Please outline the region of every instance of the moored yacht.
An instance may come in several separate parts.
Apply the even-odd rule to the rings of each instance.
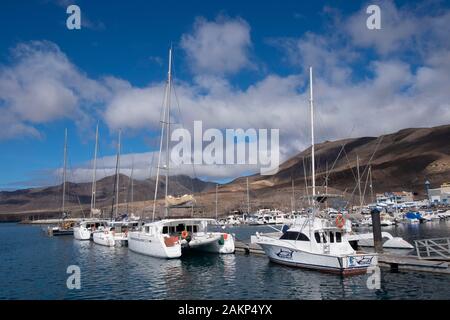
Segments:
[[[113,221],[108,223],[106,227],[101,228],[93,233],[93,241],[97,244],[113,247],[111,246],[126,246],[128,243],[128,235],[129,231],[137,228],[139,223],[138,221]]]
[[[235,248],[233,235],[222,232],[208,232],[208,226],[216,224],[215,220],[211,219],[197,218],[188,218],[186,219],[166,219],[144,224],[139,231],[134,231],[129,233],[128,247],[132,251],[146,255],[161,258],[177,258],[181,257],[183,251],[190,250],[198,250],[213,253],[234,253]]]
[[[170,150],[170,124],[172,121],[170,115],[170,104],[172,80],[172,48],[169,49],[169,59],[168,76],[165,90],[164,107],[161,123],[160,149],[158,159],[153,207],[152,222],[146,223],[137,230],[129,233],[128,242],[129,249],[135,252],[146,255],[161,258],[179,258],[182,253],[182,249],[192,249],[216,253],[233,253],[235,248],[234,243],[234,238],[231,234],[222,232],[212,232],[208,231],[208,225],[217,224],[217,220],[202,218],[175,218],[169,219],[169,212],[170,208],[190,208],[193,212],[193,206],[195,199],[190,195],[184,195],[182,201],[175,201],[168,193],[169,188]],[[161,169],[165,170],[165,198],[164,215],[165,219],[156,221],[155,216],[159,182]],[[164,141],[164,137],[166,138],[165,145],[166,159],[163,166],[161,162],[161,157]],[[192,206],[186,206],[185,199],[188,199]],[[216,219],[217,217],[217,188],[216,190]],[[233,216],[233,221],[240,221]]]
[[[345,275],[366,273],[368,268],[378,264],[378,254],[356,252],[348,241],[347,228],[351,228],[351,223],[348,227],[342,214],[336,217],[335,225],[327,219],[315,218],[318,211],[318,203],[326,200],[327,196],[316,194],[315,177],[314,131],[314,118],[312,76],[312,68],[310,68],[310,98],[311,120],[311,147],[312,207],[307,217],[297,218],[292,226],[284,230],[281,237],[273,237],[256,233],[255,243],[262,247],[265,253],[271,261],[286,265],[336,273]]]
[[[106,228],[108,224],[108,220],[101,220],[97,219],[93,218],[95,219],[88,219],[80,221],[77,224],[73,229],[73,234],[75,239],[78,240],[91,240],[94,232],[98,230],[102,230]]]
[[[376,266],[378,261],[377,254],[356,252],[349,243],[345,230],[332,225],[330,221],[326,219],[312,218],[302,218],[295,221],[295,225],[290,228],[278,239],[258,234],[256,236],[256,243],[262,247],[264,251],[271,261],[290,266],[312,269],[346,275],[367,273],[367,267]]]

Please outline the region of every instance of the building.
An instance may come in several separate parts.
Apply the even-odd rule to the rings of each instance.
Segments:
[[[377,203],[397,203],[399,204],[407,202],[412,202],[414,201],[412,192],[402,191],[398,192],[386,192],[382,194],[376,194]]]
[[[435,189],[429,188],[428,191],[428,198],[431,204],[450,204],[450,183],[444,183],[439,187],[441,188],[433,188]]]

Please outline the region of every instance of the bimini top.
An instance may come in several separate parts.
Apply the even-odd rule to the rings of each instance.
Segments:
[[[153,224],[168,225],[173,225],[181,223],[199,224],[204,223],[214,224],[218,224],[216,220],[211,218],[175,218],[171,219],[165,219],[159,220],[152,222],[146,223],[145,225]]]

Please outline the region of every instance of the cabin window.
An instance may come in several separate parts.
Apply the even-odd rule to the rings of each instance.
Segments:
[[[164,234],[168,234],[169,228],[168,230],[168,226],[163,226],[163,230],[162,233]]]
[[[329,234],[330,243],[334,243],[334,234],[335,233],[331,232]]]
[[[336,232],[336,242],[341,243],[342,241],[342,236],[340,232]]]
[[[185,230],[185,226],[184,224],[180,224],[176,226],[176,232],[181,232]]]
[[[186,225],[186,229],[188,232],[192,232],[192,227],[194,226],[189,225],[187,227]]]
[[[305,234],[296,232],[288,231],[282,235],[280,239],[287,240],[294,240],[305,241],[309,241],[309,239]]]
[[[193,232],[196,233],[198,232],[198,227],[199,226],[195,225],[193,227]]]
[[[317,232],[315,232],[315,238],[317,243],[321,243],[320,236],[321,235]]]
[[[145,228],[145,233],[150,233],[149,230],[150,229],[147,225]]]
[[[327,243],[327,241],[326,237],[324,233],[322,233],[322,241],[323,243]]]

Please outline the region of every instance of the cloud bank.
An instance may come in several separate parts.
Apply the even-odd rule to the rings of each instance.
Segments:
[[[281,159],[286,159],[309,145],[308,77],[306,68],[313,65],[317,116],[317,141],[335,140],[340,138],[383,134],[407,127],[421,127],[450,123],[450,44],[448,40],[450,12],[449,8],[429,7],[420,4],[397,6],[391,1],[381,1],[380,5],[382,13],[382,30],[368,30],[365,26],[367,4],[351,15],[343,16],[338,10],[326,8],[325,12],[330,18],[323,34],[307,32],[295,38],[274,37],[268,42],[285,53],[279,63],[289,63],[292,68],[291,75],[281,75],[268,71],[252,84],[244,88],[234,86],[230,79],[244,72],[254,72],[250,57],[252,53],[251,27],[243,18],[222,17],[209,21],[201,17],[197,18],[190,32],[181,35],[180,42],[193,76],[191,81],[175,80],[176,94],[171,101],[179,101],[182,114],[174,113],[174,118],[189,128],[195,120],[202,120],[205,127],[220,128],[279,128]],[[164,80],[141,87],[134,86],[125,79],[114,77],[92,79],[76,67],[54,43],[44,41],[20,44],[12,52],[12,64],[0,68],[0,110],[3,114],[0,122],[0,139],[10,139],[21,135],[40,136],[36,125],[70,117],[81,125],[92,112],[102,119],[111,129],[158,130],[164,89]],[[197,172],[198,176],[231,177],[240,175],[245,170],[232,167],[217,168],[203,166]]]

